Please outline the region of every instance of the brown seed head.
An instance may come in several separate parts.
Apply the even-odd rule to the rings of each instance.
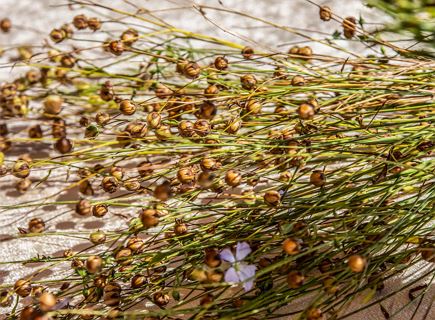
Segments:
[[[225,177],[225,181],[229,186],[234,187],[239,185],[242,181],[242,175],[238,172],[235,170],[228,170]]]
[[[225,57],[221,56],[219,56],[215,59],[214,64],[215,68],[219,70],[223,70],[227,69],[228,65],[228,61]]]
[[[317,187],[321,187],[325,185],[326,183],[326,178],[324,173],[320,170],[314,170],[310,176],[310,183]]]
[[[76,208],[76,213],[83,216],[90,215],[91,213],[91,205],[89,201],[85,199],[82,199],[77,203]]]
[[[298,241],[294,239],[288,238],[283,242],[282,247],[285,253],[292,255],[298,254],[300,251],[300,246]]]
[[[273,206],[277,206],[280,204],[281,196],[279,192],[275,190],[269,190],[271,191],[267,191],[264,195],[264,200],[268,205]]]
[[[89,273],[97,273],[102,270],[103,261],[101,257],[97,256],[90,256],[86,261],[86,268]]]
[[[241,52],[242,56],[246,59],[250,59],[252,58],[254,53],[254,49],[248,46],[247,46],[243,48]]]
[[[86,16],[82,14],[78,15],[73,18],[73,24],[75,28],[79,30],[86,29],[88,26],[88,20]]]
[[[321,6],[319,10],[319,15],[321,20],[325,21],[329,21],[331,19],[332,15],[332,10],[327,6]]]
[[[297,271],[291,271],[287,276],[287,283],[290,288],[295,289],[299,288],[300,287],[304,284],[305,278],[303,274],[301,272]]]
[[[47,312],[49,311],[56,305],[57,301],[56,297],[51,293],[49,292],[44,292],[40,295],[39,300],[39,305],[41,310],[45,312]]]
[[[365,258],[359,255],[353,255],[349,257],[348,261],[348,265],[351,270],[356,273],[358,273],[362,272],[365,268],[367,264],[367,262]]]
[[[43,220],[40,218],[34,218],[30,220],[28,224],[28,228],[29,232],[34,233],[41,233],[43,232],[45,228],[45,224]]]

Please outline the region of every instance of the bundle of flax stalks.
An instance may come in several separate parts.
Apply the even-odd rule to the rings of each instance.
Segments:
[[[315,39],[308,34],[254,17],[244,17],[328,46],[337,51],[337,55],[319,55],[306,43],[272,53],[241,43],[176,28],[143,9],[125,11],[89,0],[69,1],[77,11],[89,9],[95,16],[78,13],[73,20],[49,32],[50,41],[38,53],[19,48],[28,70],[0,87],[0,180],[23,194],[35,194],[28,200],[0,206],[2,214],[15,212],[22,226],[11,238],[82,238],[86,244],[65,250],[62,254],[42,254],[21,262],[12,256],[2,266],[37,264],[37,270],[13,283],[1,283],[0,303],[8,319],[304,319],[345,319],[372,305],[380,304],[385,317],[390,316],[381,301],[407,289],[411,302],[429,292],[434,268],[435,164],[433,160],[434,138],[434,87],[435,61],[427,55],[385,40],[380,34],[367,32],[355,17],[338,17],[329,7],[320,7],[318,19],[339,21],[343,29],[323,40]],[[65,231],[50,222],[54,219],[117,222],[116,227],[89,232],[81,228]],[[382,294],[385,282],[417,267],[423,271],[389,294]],[[343,50],[336,42],[345,39],[359,41],[378,54],[367,56]],[[5,18],[0,25],[6,33],[13,23]],[[357,298],[360,306],[351,310],[346,307]],[[202,14],[217,8],[204,6],[199,8]],[[44,275],[49,268],[57,268],[57,273]],[[47,195],[45,188],[56,188]]]

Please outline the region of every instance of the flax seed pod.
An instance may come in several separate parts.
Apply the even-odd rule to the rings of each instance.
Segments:
[[[258,100],[252,99],[250,99],[246,101],[245,105],[245,109],[248,114],[255,115],[261,113],[262,109],[262,104]]]
[[[195,173],[193,169],[189,167],[184,167],[186,168],[180,168],[177,173],[177,179],[182,183],[187,184],[191,183],[195,181]]]
[[[194,134],[194,125],[191,121],[187,120],[183,120],[178,123],[178,130],[179,134],[183,137],[192,137]]]
[[[173,91],[169,88],[166,86],[162,84],[157,84],[155,88],[155,94],[157,98],[161,99],[165,99],[173,95]]]
[[[305,278],[303,274],[301,272],[297,271],[291,271],[287,276],[287,282],[288,286],[292,289],[296,289],[300,287],[304,284]]]
[[[69,68],[75,67],[74,66],[76,62],[76,59],[71,55],[62,55],[60,59],[60,63],[62,67]],[[58,69],[59,70],[63,71],[64,70]]]
[[[1,28],[2,32],[7,33],[9,32],[12,26],[12,23],[10,19],[9,18],[5,18],[1,20],[0,21],[0,30]]]
[[[139,252],[143,249],[145,244],[144,240],[136,236],[132,236],[132,237],[128,239],[126,246],[127,247],[134,253],[138,253]]]
[[[305,46],[298,49],[298,54],[302,56],[307,58],[308,59],[312,57],[313,53],[312,48],[308,46]]]
[[[116,56],[120,56],[125,50],[125,47],[122,41],[117,40],[113,40],[108,43],[108,48],[110,52]]]
[[[88,25],[89,29],[90,29],[95,32],[96,31],[100,29],[102,25],[101,20],[96,17],[92,17],[88,19]]]
[[[205,254],[204,261],[207,266],[211,268],[215,268],[220,266],[222,262],[220,256],[219,251],[216,249],[212,248],[210,249],[206,249]]]
[[[363,257],[359,255],[354,255],[350,256],[347,263],[352,272],[358,273],[363,272],[367,264],[367,260]]]
[[[172,190],[169,182],[167,181],[164,182],[156,186],[153,194],[156,199],[158,199],[162,201],[166,201],[170,198],[172,194]]]
[[[301,86],[305,85],[306,81],[304,77],[302,76],[297,75],[292,78],[291,82],[293,86]]]
[[[212,97],[218,94],[219,94],[219,87],[213,84],[211,85],[209,85],[204,91],[204,95],[207,97]]]
[[[48,292],[43,292],[39,298],[39,305],[41,310],[45,312],[47,312],[53,309],[57,302],[57,300],[55,296],[52,293]]]
[[[306,315],[307,320],[317,320],[324,319],[322,312],[319,308],[312,307],[307,310]]]
[[[254,53],[254,49],[248,46],[247,46],[243,48],[241,52],[242,56],[246,59],[250,59],[252,58]]]
[[[66,39],[67,36],[65,30],[61,29],[52,29],[50,33],[50,39],[55,43],[59,43]]]
[[[86,16],[82,14],[78,15],[73,18],[73,24],[76,29],[81,30],[86,29],[88,26],[88,20]]]
[[[126,126],[125,131],[130,133],[131,136],[137,138],[145,138],[147,134],[148,130],[148,126],[147,123],[139,121],[133,121],[135,122],[131,122]]]
[[[121,265],[127,265],[132,263],[132,257],[131,259],[132,253],[132,251],[128,248],[121,248],[120,250],[116,252],[115,257],[116,262]]]
[[[15,177],[20,178],[25,178],[29,176],[30,172],[30,168],[29,163],[23,160],[17,160],[14,164],[12,168],[12,173]]]
[[[215,68],[222,71],[228,68],[228,61],[225,57],[221,56],[219,56],[215,59],[214,64]]]
[[[159,218],[157,213],[156,210],[152,209],[143,209],[140,214],[140,216],[139,216],[142,223],[145,228],[149,228],[157,226],[159,222]]]
[[[60,113],[62,109],[63,99],[59,96],[55,95],[51,95],[46,98],[45,99],[43,103],[44,107],[44,112],[51,115],[56,115]]]
[[[147,118],[147,122],[150,128],[156,129],[157,128],[161,126],[161,115],[157,112],[152,112],[148,114]]]
[[[42,233],[45,229],[45,224],[43,220],[39,218],[34,218],[30,220],[28,224],[28,229],[30,233]]]
[[[225,128],[225,132],[232,134],[234,134],[238,132],[242,126],[242,121],[241,119],[237,117],[238,118],[234,118],[228,121]]]
[[[330,20],[332,16],[332,10],[327,6],[321,6],[319,10],[319,15],[321,20],[326,21],[330,21]]]
[[[76,205],[76,206],[75,210],[77,214],[84,216],[92,214],[91,213],[92,207],[89,201],[85,199],[81,199]]]
[[[66,124],[64,120],[60,119],[54,119],[52,125],[52,134],[53,138],[60,138],[66,136]]]
[[[59,152],[59,153],[64,154],[70,153],[73,149],[73,144],[71,140],[65,137],[62,137],[56,141],[54,145],[54,149]]]
[[[108,206],[105,204],[97,204],[93,206],[92,207],[92,212],[93,216],[101,218],[102,217],[106,215],[108,211]]]
[[[184,64],[183,73],[187,78],[193,79],[197,78],[200,74],[201,70],[200,66],[195,62],[188,62],[185,66]]]
[[[290,255],[294,255],[299,253],[300,251],[300,245],[298,241],[294,239],[290,238],[288,238],[283,242],[282,247],[284,252]]]
[[[309,120],[313,118],[315,114],[315,108],[310,104],[306,103],[302,103],[298,108],[297,111],[299,118],[305,120]]]
[[[268,205],[273,206],[277,206],[280,204],[281,196],[279,192],[275,190],[269,190],[271,191],[267,191],[264,195],[264,200]]]
[[[153,300],[155,304],[161,307],[163,307],[168,304],[170,299],[168,295],[161,292],[156,292],[153,296]]]
[[[103,261],[101,257],[97,256],[90,256],[86,261],[86,265],[85,263],[86,269],[87,271],[92,274],[97,273],[101,271],[103,265]]]
[[[325,185],[326,183],[326,178],[324,173],[320,170],[314,170],[310,176],[310,183],[317,187],[321,187]]]
[[[171,127],[168,125],[162,125],[155,129],[155,136],[160,140],[166,140],[172,137],[172,133],[170,129]]]
[[[101,186],[104,191],[109,193],[113,193],[117,191],[119,186],[118,180],[115,177],[111,176],[108,176],[104,177],[101,183]]]
[[[204,119],[199,119],[194,123],[194,127],[195,133],[199,135],[200,136],[205,136],[209,134],[211,129],[211,126],[208,120]]]
[[[7,307],[11,306],[14,300],[12,295],[10,292],[6,291],[1,291],[0,294],[0,307],[6,308]]]
[[[129,46],[130,46],[135,43],[138,39],[139,35],[137,30],[130,28],[129,29],[123,32],[120,38],[123,43]]]
[[[343,21],[342,23],[343,31],[344,36],[348,39],[350,39],[354,37],[356,32],[356,19],[353,17],[346,17]]]
[[[233,187],[238,186],[242,181],[242,177],[240,173],[235,170],[229,170],[226,174],[225,179],[225,181],[229,186]]]
[[[147,280],[145,276],[138,274],[137,274],[133,276],[130,283],[131,283],[131,287],[135,289],[142,287],[147,284]]]
[[[255,89],[255,88],[257,84],[257,80],[254,75],[250,74],[245,75],[241,76],[240,81],[243,89],[250,90]]]
[[[97,230],[99,231],[92,232],[89,237],[89,239],[92,243],[96,245],[105,243],[106,239],[106,235],[103,231]]]
[[[130,100],[126,99],[124,100],[122,100],[119,104],[119,110],[122,114],[127,115],[133,115],[136,111],[136,107],[134,103]]]
[[[21,297],[26,297],[30,295],[32,288],[30,281],[25,279],[20,279],[16,281],[14,285],[14,291]]]
[[[15,187],[18,192],[23,193],[27,192],[31,186],[32,185],[32,181],[28,178],[23,178],[25,179],[22,179],[16,183]]]

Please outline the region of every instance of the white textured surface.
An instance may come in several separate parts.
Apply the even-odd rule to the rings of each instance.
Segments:
[[[76,219],[71,212],[58,212],[54,206],[40,208],[31,212],[26,209],[14,209],[13,214],[0,212],[0,262],[27,259],[37,255],[58,253],[86,241],[65,236],[48,236],[33,238],[9,239],[17,234],[17,227],[25,227],[30,217],[43,217],[47,222],[48,230],[64,230],[67,236],[68,230],[81,231],[84,237],[92,230],[99,228],[112,230],[125,224],[125,220],[119,216],[114,216],[106,225],[92,218]],[[256,47],[285,50],[293,44],[297,44],[304,40],[288,32],[278,31],[247,19],[243,19],[238,16],[211,11],[207,12],[207,17],[219,26],[221,30],[201,16],[193,7],[191,1],[185,0],[162,1],[158,0],[132,0],[131,2],[150,10],[166,8],[186,7],[182,10],[155,12],[160,16],[177,27],[231,39],[236,42],[250,44],[224,31],[229,30],[233,33],[253,40]],[[8,48],[24,44],[42,44],[47,34],[52,28],[70,20],[76,13],[69,10],[67,6],[53,7],[66,2],[62,0],[0,0],[0,18],[7,15],[13,21],[14,27],[9,35],[0,34],[0,47]],[[310,31],[313,37],[321,38],[323,33],[331,34],[335,30],[340,28],[339,22],[324,23],[318,19],[318,8],[302,0],[220,0],[224,6],[272,21],[278,24]],[[344,17],[352,15],[358,17],[360,12],[368,22],[379,22],[386,19],[363,6],[360,0],[336,0],[332,1],[318,1],[319,4],[328,4],[338,16]],[[17,198],[11,182],[3,177],[0,181],[0,201],[2,205],[12,205],[23,201],[52,194],[56,188],[52,185],[44,189],[31,190],[23,197]],[[426,319],[435,319],[435,310],[431,304],[434,296],[434,288],[425,297],[422,304],[418,306],[419,298],[392,318],[410,320],[413,312],[418,308],[415,320],[424,319],[427,310],[432,307]],[[16,264],[14,268],[1,264],[0,269],[0,284],[8,284],[33,271],[32,266],[20,266]],[[383,302],[383,306],[392,315],[409,302],[406,289],[402,294]],[[379,320],[385,318],[377,305],[355,316],[351,319]],[[387,283],[383,293],[388,294],[411,279],[413,275],[408,273]],[[128,9],[134,9],[122,0],[100,1]],[[314,49],[317,53],[332,54],[332,50],[325,46],[314,44]],[[11,77],[9,68],[3,67],[0,71],[0,79],[5,80]],[[358,45],[350,42],[342,42],[342,46],[359,52]],[[221,5],[217,0],[204,0],[198,2],[217,7]],[[38,171],[32,178],[42,177],[47,173]],[[4,57],[0,62],[6,62]],[[47,270],[45,276],[51,273]]]

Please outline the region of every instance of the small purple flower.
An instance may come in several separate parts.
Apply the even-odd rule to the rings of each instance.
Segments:
[[[244,290],[247,291],[251,290],[253,287],[255,273],[256,269],[256,265],[249,265],[241,261],[252,252],[252,251],[247,242],[238,242],[236,248],[236,254],[234,255],[232,251],[228,248],[223,249],[220,254],[220,257],[224,260],[228,262],[232,265],[225,273],[225,281],[228,282],[239,283],[243,283]]]

